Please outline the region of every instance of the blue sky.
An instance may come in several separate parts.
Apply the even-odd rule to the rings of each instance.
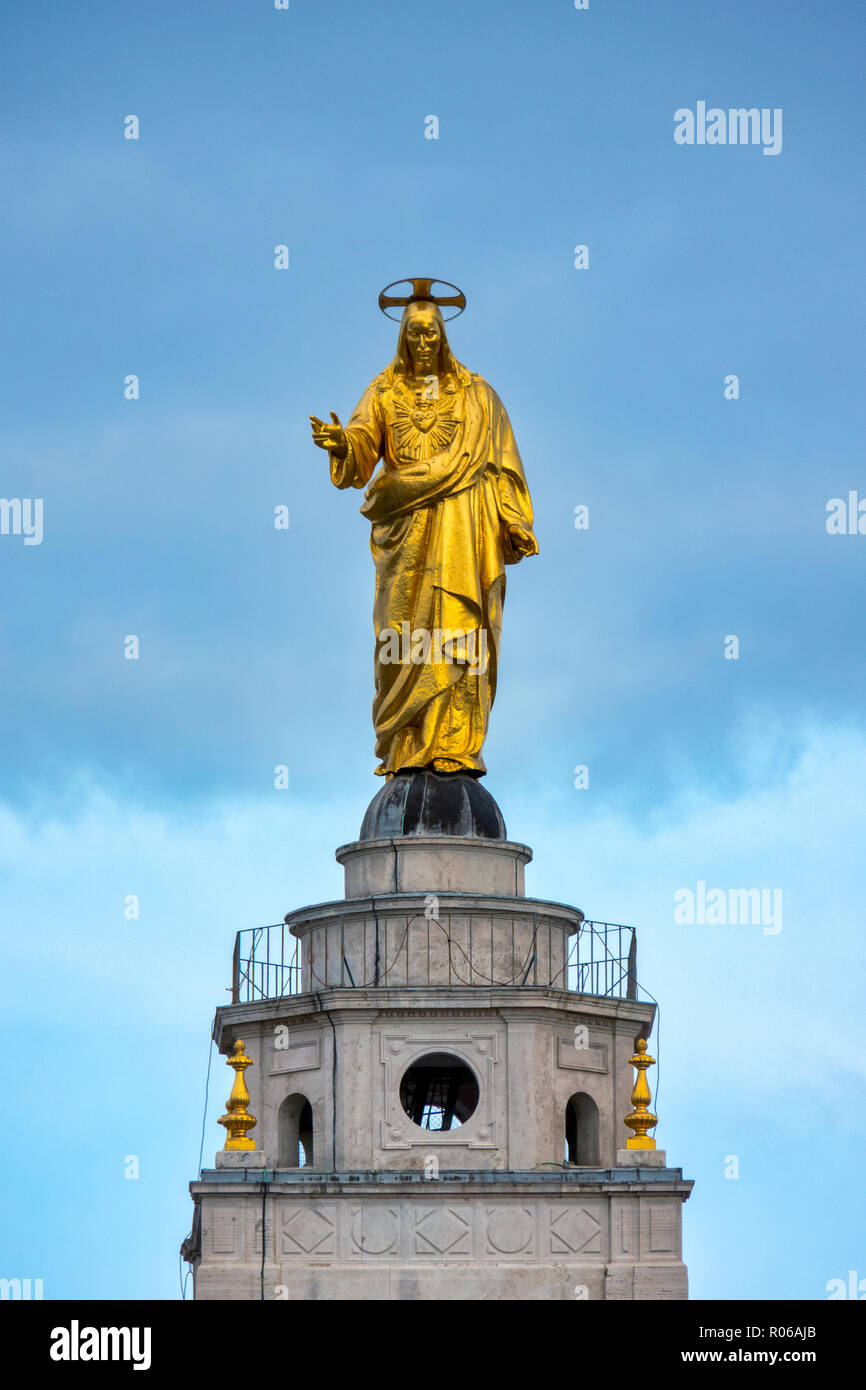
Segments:
[[[823,1298],[826,1282],[866,1263],[846,1181],[863,1060],[853,1001],[862,984],[864,717],[863,536],[828,536],[826,502],[866,486],[863,464],[861,59],[866,18],[850,4],[638,3],[382,3],[106,4],[85,7],[7,5],[2,23],[3,305],[2,496],[45,499],[43,544],[2,535],[0,860],[7,1044],[18,1058],[23,1149],[3,1151],[20,1197],[5,1223],[3,1275],[44,1278],[46,1297],[177,1296],[177,1247],[190,1222],[186,1185],[197,1169],[210,1015],[228,986],[233,932],[342,891],[332,848],[354,837],[373,791],[371,562],[359,494],[334,492],[308,434],[307,414],[348,416],[366,383],[392,356],[396,330],[375,308],[379,288],[406,274],[438,274],[465,289],[470,307],[450,330],[456,356],[490,380],[508,407],[533,495],[541,556],[510,571],[500,684],[485,760],[512,836],[534,846],[528,891],[638,926],[640,977],[662,1004],[658,1141],[698,1184],[685,1212],[685,1248],[695,1297]],[[698,103],[783,109],[783,150],[676,145],[673,112]],[[784,930],[674,924],[673,893],[696,884],[782,889]],[[204,1157],[216,1151],[228,1073],[216,1060]],[[290,790],[273,790],[273,767],[289,765]],[[128,633],[140,636],[140,661],[122,659]],[[291,508],[287,533],[272,527],[275,505]],[[574,765],[590,767],[590,789],[573,789]],[[140,140],[122,138],[127,114],[140,117]],[[123,399],[127,374],[140,376],[140,400]],[[590,506],[590,530],[574,530],[576,505]],[[739,635],[740,660],[723,659],[726,635]],[[574,245],[589,246],[589,269],[573,269]],[[142,900],[137,923],[122,916],[129,893]],[[272,267],[279,243],[290,246],[290,270]],[[140,1179],[122,1177],[127,1154],[140,1157]],[[739,375],[740,399],[724,399],[727,374]],[[427,115],[439,116],[439,140],[423,138]],[[729,1154],[740,1157],[740,1178],[723,1178]]]

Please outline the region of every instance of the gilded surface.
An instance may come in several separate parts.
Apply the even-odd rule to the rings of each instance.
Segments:
[[[253,1060],[245,1054],[245,1045],[243,1040],[237,1040],[234,1045],[232,1056],[228,1058],[226,1064],[235,1071],[235,1078],[231,1093],[226,1105],[226,1113],[216,1121],[226,1128],[227,1136],[224,1148],[229,1151],[240,1150],[248,1151],[255,1150],[255,1140],[248,1136],[248,1130],[257,1125],[257,1119],[247,1111],[246,1107],[250,1100],[250,1095],[245,1082],[245,1072],[248,1067],[254,1065]]]
[[[366,488],[361,512],[372,523],[371,546],[376,572],[374,623],[376,640],[373,714],[379,774],[392,775],[401,769],[429,767],[438,772],[485,773],[482,748],[495,695],[507,566],[539,551],[532,529],[532,507],[523,468],[506,411],[488,382],[456,361],[450,350],[441,313],[435,302],[413,301],[404,309],[395,358],[369,385],[345,428],[333,412],[331,425],[311,416],[314,442],[329,453],[331,480],[337,488]]]
[[[628,1061],[638,1071],[631,1097],[634,1109],[624,1120],[625,1125],[634,1131],[633,1136],[626,1141],[626,1149],[651,1150],[656,1148],[656,1140],[648,1135],[648,1131],[656,1126],[658,1122],[657,1116],[649,1110],[651,1095],[646,1075],[647,1068],[655,1064],[655,1059],[648,1054],[646,1040],[640,1037],[636,1042],[636,1052]]]

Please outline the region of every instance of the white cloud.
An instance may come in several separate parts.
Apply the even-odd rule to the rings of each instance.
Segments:
[[[717,1083],[761,1099],[806,1085],[826,1097],[841,1096],[864,1069],[855,994],[862,985],[862,864],[866,830],[866,737],[852,728],[802,730],[799,755],[791,764],[782,748],[772,753],[773,732],[750,729],[739,740],[739,757],[748,774],[746,789],[728,801],[715,799],[696,785],[685,789],[676,804],[666,804],[651,829],[608,813],[593,814],[591,792],[575,792],[575,819],[566,827],[560,814],[534,833],[536,865],[528,870],[528,892],[577,902],[589,916],[637,926],[639,974],[662,1004],[662,1039],[668,1083],[715,1075]],[[722,889],[779,888],[783,894],[782,932],[765,936],[760,925],[684,926],[673,923],[673,893],[680,888],[695,888],[698,880]],[[517,839],[530,827],[509,827]]]
[[[592,792],[574,792],[574,817],[566,824],[561,810],[528,803],[509,834],[534,845],[535,862],[528,871],[528,891],[540,897],[575,902],[592,918],[630,923],[638,928],[640,978],[660,1001],[666,1087],[675,1086],[687,1108],[703,1103],[692,1091],[711,1054],[724,1085],[765,1100],[796,1077],[830,1099],[863,1070],[854,999],[856,977],[861,973],[862,857],[866,816],[861,790],[866,780],[866,738],[852,729],[817,729],[801,735],[802,752],[792,766],[766,752],[773,738],[746,731],[740,749],[743,766],[755,770],[744,793],[723,802],[692,786],[649,827],[609,812],[593,815]],[[75,988],[109,987],[118,1009],[185,1010],[195,994],[199,1013],[225,998],[234,931],[279,920],[288,909],[343,893],[333,850],[356,834],[364,807],[335,800],[310,802],[291,790],[254,801],[226,802],[209,811],[153,812],[81,784],[74,794],[25,817],[8,807],[0,811],[1,866],[6,880],[7,953],[12,969],[41,974],[60,1002]],[[782,889],[783,931],[765,936],[760,925],[682,926],[673,921],[673,893],[702,879],[709,887]],[[141,902],[141,919],[126,921],[123,900],[134,892]],[[31,1001],[22,996],[16,1007],[26,1017]]]

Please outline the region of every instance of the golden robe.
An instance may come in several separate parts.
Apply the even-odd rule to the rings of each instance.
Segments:
[[[409,767],[481,775],[486,771],[481,752],[495,693],[507,566],[539,550],[532,532],[532,506],[523,469],[506,410],[487,382],[452,359],[454,371],[443,381],[419,390],[392,365],[369,385],[346,427],[348,453],[343,459],[330,455],[331,479],[337,488],[367,487],[362,512],[372,523],[371,547],[376,569],[374,624],[376,639],[374,721],[379,774],[391,775]],[[394,660],[394,633],[400,634],[400,659]],[[432,634],[429,653],[422,634]]]

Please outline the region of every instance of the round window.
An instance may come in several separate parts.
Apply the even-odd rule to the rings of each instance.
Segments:
[[[405,1112],[416,1125],[427,1130],[446,1131],[458,1128],[472,1115],[478,1105],[479,1089],[475,1075],[465,1062],[451,1054],[440,1052],[425,1055],[412,1064],[405,1073],[400,1084],[400,1100]]]

